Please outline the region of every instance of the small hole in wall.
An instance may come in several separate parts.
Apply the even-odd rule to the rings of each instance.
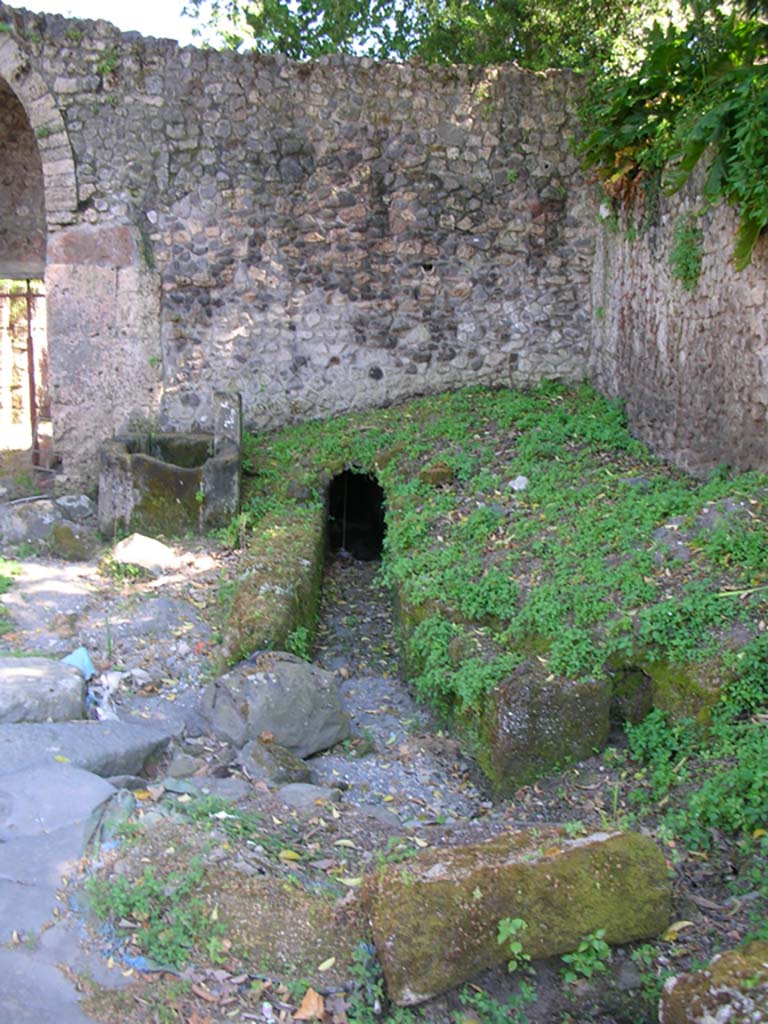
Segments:
[[[421,263],[422,270],[426,273],[431,274],[434,270],[434,264],[429,262]]]
[[[346,469],[332,480],[328,492],[328,524],[327,528],[328,546],[331,553],[364,561],[373,561],[381,558],[385,531],[384,498],[383,490],[374,477]]]

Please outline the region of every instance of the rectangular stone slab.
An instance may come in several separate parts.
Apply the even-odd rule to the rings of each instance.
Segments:
[[[0,724],[0,775],[38,765],[69,764],[105,777],[123,774],[138,774],[149,756],[165,748],[173,731],[162,726],[114,721],[79,721],[81,722]]]
[[[390,997],[400,1005],[414,1005],[465,982],[483,969],[505,962],[509,957],[497,941],[498,924],[502,918],[522,918],[527,926],[520,936],[526,954],[533,958],[544,958],[574,950],[584,936],[603,928],[608,943],[619,944],[658,935],[670,921],[671,885],[664,857],[651,838],[635,833],[601,834],[571,840],[555,827],[513,832],[480,844],[427,850],[405,864],[392,864],[367,880],[365,894],[377,950]]]

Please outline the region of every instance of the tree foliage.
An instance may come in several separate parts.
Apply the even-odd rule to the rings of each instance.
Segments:
[[[631,45],[649,11],[659,10],[663,0],[213,0],[210,25],[224,44],[233,48],[249,46],[260,52],[282,52],[295,59],[308,59],[343,51],[377,58],[401,60],[416,56],[430,63],[464,63],[486,65],[514,61],[531,68],[564,67],[583,68],[609,59],[619,45]],[[204,0],[190,0],[188,12],[200,14]]]
[[[705,169],[703,192],[706,201],[726,200],[738,207],[739,223],[733,260],[738,270],[749,264],[756,239],[768,223],[768,26],[761,17],[768,15],[768,0],[745,0],[739,10],[727,12],[713,2],[692,4],[686,24],[664,28],[654,24],[643,41],[643,59],[633,71],[626,73],[607,72],[596,76],[582,117],[591,130],[580,148],[587,164],[595,168],[609,197],[626,205],[643,199],[650,183],[660,179],[668,193],[681,189],[697,166]]]

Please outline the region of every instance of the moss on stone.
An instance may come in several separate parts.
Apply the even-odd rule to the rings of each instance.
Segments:
[[[55,523],[52,528],[49,542],[50,548],[53,554],[68,561],[86,561],[94,555],[100,546],[100,542],[93,531],[79,525],[68,523]]]
[[[507,794],[547,772],[589,755],[604,747],[608,737],[611,688],[606,680],[571,680],[551,675],[539,661],[527,660],[513,670],[505,681],[494,688],[484,706],[475,714],[472,726],[478,762],[499,795]]]
[[[224,626],[224,653],[228,664],[249,656],[254,650],[285,649],[290,635],[300,626],[314,634],[324,558],[324,536],[325,516],[321,505],[309,514],[305,511],[286,514],[280,518],[262,522],[260,531],[252,540],[247,551],[241,559],[234,585],[234,598]]]
[[[507,955],[497,941],[498,922],[506,916],[525,920],[524,952],[535,959],[572,951],[586,934],[604,928],[608,943],[618,944],[658,935],[668,924],[672,892],[664,858],[650,838],[637,834],[601,834],[573,840],[554,827],[519,832],[476,845],[425,851],[405,865],[390,865],[368,882],[365,895],[390,997],[402,1005],[414,1004],[462,983],[479,971],[506,961]]]
[[[158,534],[172,536],[197,530],[200,517],[200,504],[198,498],[202,476],[202,467],[186,468],[169,464],[147,455],[137,454],[131,457],[132,478],[136,499],[131,513],[130,529],[153,536]]]
[[[645,661],[640,667],[651,680],[653,706],[670,713],[673,718],[693,717],[703,724],[710,722],[712,710],[719,700],[726,675],[722,660],[718,658],[699,663],[677,664],[667,661]]]
[[[671,978],[665,985],[659,1015],[660,1024],[707,1024],[713,1020],[722,1024],[753,1024],[766,1019],[764,1015],[768,1009],[768,941],[754,941],[743,947],[716,956],[706,969]]]

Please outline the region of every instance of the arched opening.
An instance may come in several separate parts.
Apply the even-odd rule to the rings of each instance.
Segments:
[[[4,80],[0,78],[0,151],[4,155],[0,167],[0,439],[0,448],[31,449],[33,464],[40,464],[40,451],[51,443],[44,278],[47,233],[42,162],[36,136],[20,100]]]
[[[346,469],[334,478],[330,484],[328,496],[328,544],[330,552],[349,556],[362,561],[373,561],[381,558],[385,530],[384,495],[382,488],[372,476]]]

